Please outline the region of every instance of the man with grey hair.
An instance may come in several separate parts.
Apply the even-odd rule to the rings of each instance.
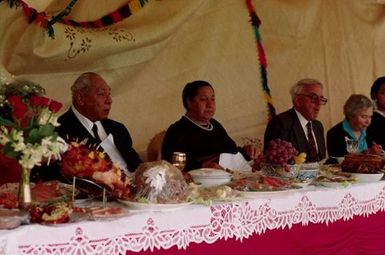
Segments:
[[[326,151],[323,125],[320,121],[316,120],[322,105],[326,104],[327,100],[323,95],[323,88],[322,83],[314,79],[302,79],[293,86],[290,91],[292,99],[293,107],[286,111],[277,115],[268,124],[264,136],[264,151],[266,152],[269,146],[271,140],[280,139],[291,142],[294,148],[299,152],[305,152],[307,156],[306,162],[314,162],[319,161],[325,158]]]
[[[127,174],[134,171],[141,162],[142,162],[136,151],[132,147],[132,139],[126,127],[121,123],[115,121],[108,118],[112,103],[110,88],[101,76],[92,72],[87,72],[80,75],[71,87],[72,95],[72,105],[69,110],[59,117],[58,121],[61,125],[57,129],[60,136],[68,141],[76,140],[81,141],[86,140],[87,144],[99,146],[104,150],[114,163],[118,165]]]

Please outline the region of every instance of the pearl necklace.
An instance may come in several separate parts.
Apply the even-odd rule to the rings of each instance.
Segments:
[[[208,122],[207,126],[202,126],[198,124],[191,119],[186,115],[183,116],[185,117],[191,122],[198,127],[202,129],[207,131],[211,131],[213,130],[213,126],[210,121]]]

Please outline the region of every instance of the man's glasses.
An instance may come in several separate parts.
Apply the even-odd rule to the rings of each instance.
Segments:
[[[328,99],[322,96],[321,97],[316,94],[312,93],[310,94],[296,94],[299,96],[304,96],[310,98],[312,103],[319,103],[321,105],[325,105],[327,103]]]

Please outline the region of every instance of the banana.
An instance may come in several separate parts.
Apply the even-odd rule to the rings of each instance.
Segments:
[[[295,163],[297,164],[301,164],[305,162],[306,160],[307,155],[306,154],[305,152],[302,152],[296,156],[294,156]]]

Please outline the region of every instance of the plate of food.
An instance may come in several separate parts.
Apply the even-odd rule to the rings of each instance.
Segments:
[[[349,173],[338,171],[322,171],[320,175],[314,180],[313,184],[316,186],[320,186],[332,188],[344,188],[348,187],[352,184],[357,182],[357,178],[351,174]]]
[[[195,204],[211,205],[214,202],[229,202],[242,200],[243,196],[240,192],[233,189],[226,185],[224,185],[213,187],[204,187],[201,185],[197,185],[193,183],[189,183],[189,190],[188,201],[192,201]]]
[[[33,201],[41,203],[51,203],[57,201],[67,201],[71,199],[73,193],[73,189],[72,185],[67,184],[59,182],[60,181],[49,181],[47,182],[42,182],[34,184],[31,189],[32,199]],[[77,193],[76,189],[74,194],[78,194]]]
[[[276,177],[267,176],[257,173],[251,173],[250,175],[238,179],[234,179],[228,186],[235,190],[239,191],[246,196],[255,195],[278,193],[285,193],[291,190],[297,190],[303,187],[296,185],[292,183],[292,181]]]
[[[380,181],[384,174],[385,160],[382,156],[362,153],[355,154],[349,154],[345,156],[344,160],[341,165],[341,168],[343,172],[350,174],[356,178],[360,182],[373,182]]]
[[[73,209],[70,203],[64,202],[58,202],[42,205],[34,205],[29,209],[30,214],[30,218],[31,222],[46,225],[54,225],[59,224],[66,223],[70,222],[70,217],[72,213]]]
[[[36,203],[51,203],[59,201],[69,201],[72,196],[72,185],[67,184],[56,181],[49,181],[47,182],[31,183],[31,189],[32,201]],[[17,199],[19,183],[8,183],[0,186],[0,207],[9,208],[9,209],[16,208],[18,204]],[[79,193],[76,190],[75,194]]]
[[[160,203],[149,203],[145,201],[141,202],[118,199],[118,201],[128,206],[129,208],[137,210],[159,211],[170,210],[174,210],[183,208],[192,204],[192,201],[187,202],[175,203],[168,203],[164,204]]]

